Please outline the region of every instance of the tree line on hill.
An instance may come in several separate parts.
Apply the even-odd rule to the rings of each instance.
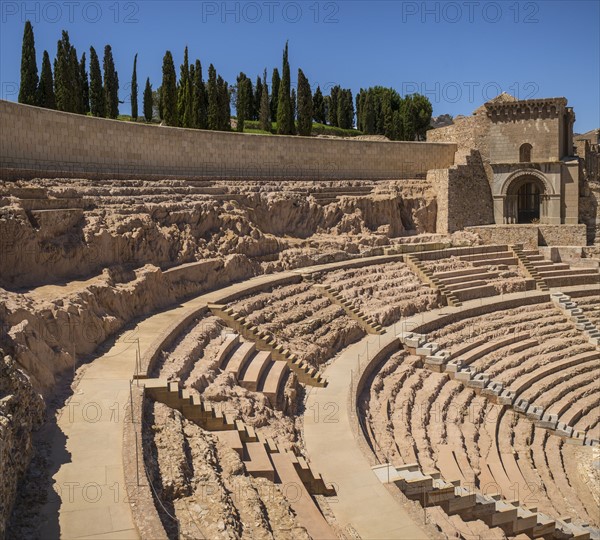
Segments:
[[[281,75],[278,68],[273,69],[269,88],[266,68],[254,83],[244,72],[240,72],[234,85],[230,86],[210,63],[206,82],[200,60],[190,63],[186,46],[178,80],[172,53],[167,50],[163,58],[161,84],[155,91],[147,77],[142,96],[144,121],[150,122],[157,117],[167,126],[227,131],[231,129],[231,104],[236,108],[236,131],[243,132],[247,121],[254,121],[263,131],[286,135],[311,135],[314,122],[349,130],[356,128],[363,133],[384,135],[393,140],[423,140],[431,119],[432,107],[427,97],[417,94],[402,97],[393,89],[378,86],[360,90],[354,102],[351,90],[337,85],[331,88],[329,95],[324,95],[319,85],[313,93],[308,79],[301,68],[297,71],[297,89],[292,86],[287,42],[283,52]],[[102,66],[94,48],[90,46],[88,75],[85,51],[79,58],[75,48],[70,42],[68,32],[64,31],[57,45],[57,53],[52,66],[48,52],[44,50],[40,77],[38,73],[33,26],[26,20],[23,37],[19,102],[62,111],[115,119],[119,114],[119,80],[110,45],[105,45]],[[134,58],[130,92],[132,120],[138,121],[137,53]]]

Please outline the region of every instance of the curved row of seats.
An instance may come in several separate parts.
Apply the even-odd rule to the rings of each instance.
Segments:
[[[393,356],[398,367],[383,378],[374,378],[369,397],[361,403],[370,422],[370,437],[378,442],[372,445],[379,458],[395,464],[417,464],[422,474],[438,469],[446,481],[460,481],[463,486],[471,485],[482,492],[501,492],[507,500],[516,499],[538,509],[546,521],[565,515],[576,517],[579,523],[590,522],[598,527],[590,492],[573,495],[577,472],[573,464],[565,462],[565,452],[578,448],[588,452],[578,431],[597,441],[600,424],[600,395],[597,384],[600,356],[597,350],[564,314],[551,302],[538,304],[461,320],[429,333],[429,340],[415,339],[406,350]],[[498,404],[495,394],[484,392],[492,377],[514,393],[514,410]],[[460,359],[473,373],[463,381],[456,378],[459,373],[444,370],[450,361]],[[422,369],[422,362],[437,355],[443,367],[439,372]],[[490,374],[481,385],[472,384],[474,375]],[[556,431],[548,431],[543,424],[550,416]],[[528,404],[521,413],[517,412],[522,400]],[[560,467],[553,467],[553,459],[560,459]],[[382,428],[377,417],[386,419]],[[453,522],[459,530],[466,525]]]
[[[445,290],[449,296],[456,299],[456,305],[469,300],[492,296],[503,293],[531,290],[535,288],[535,281],[527,276],[520,268],[518,258],[512,250],[506,245],[499,246],[478,246],[466,248],[453,248],[437,252],[418,253],[414,255],[425,272],[431,274],[431,278],[435,284]]]
[[[365,336],[365,331],[359,323],[348,316],[342,307],[334,303],[308,283],[278,287],[267,293],[261,293],[247,297],[229,304],[228,308],[243,317],[248,327],[258,328],[265,338],[274,340],[298,358],[316,368],[328,360],[344,347]]]
[[[559,287],[592,284],[596,284],[600,286],[600,270],[597,266],[583,267],[573,267],[566,263],[557,263],[552,261],[546,260],[542,254],[537,250],[523,250],[523,253],[527,258],[540,276],[549,287]]]
[[[560,490],[553,485],[549,487],[553,500],[549,499],[539,477],[522,471],[522,460],[515,456],[516,449],[510,446],[511,439],[504,425],[511,420],[502,409],[471,389],[465,388],[457,381],[448,380],[447,374],[431,373],[409,364],[402,368],[392,384],[402,388],[393,401],[387,401],[382,409],[370,411],[372,418],[386,411],[388,426],[385,431],[372,434],[378,437],[376,448],[380,449],[380,459],[397,464],[417,464],[421,472],[439,470],[447,482],[460,482],[463,487],[471,487],[486,495],[499,493],[508,501],[518,501],[530,507],[537,507],[542,513],[561,516],[566,514],[589,517],[582,503],[568,511],[571,498],[564,493],[559,501]],[[550,475],[551,465],[546,465],[545,471]],[[567,480],[559,480],[560,486]]]
[[[421,281],[417,275],[401,260],[387,263],[371,265],[359,268],[352,268],[336,270],[322,273],[316,277],[317,281],[341,296],[344,300],[353,304],[358,309],[374,319],[381,325],[389,325],[405,317],[440,306],[438,295],[434,291]]]

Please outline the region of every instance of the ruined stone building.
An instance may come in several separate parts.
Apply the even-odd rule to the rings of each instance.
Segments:
[[[583,222],[587,227],[587,242],[592,243],[598,236],[597,204],[600,193],[598,183],[598,129],[574,139],[573,131],[575,114],[565,97],[519,100],[507,94],[503,94],[479,107],[470,117],[458,117],[452,125],[428,131],[428,141],[456,142],[461,151],[477,150],[485,166],[490,189],[486,199],[478,202],[480,206],[491,205],[494,214],[488,216],[489,224],[514,224],[575,225]],[[481,219],[478,225],[485,224]]]

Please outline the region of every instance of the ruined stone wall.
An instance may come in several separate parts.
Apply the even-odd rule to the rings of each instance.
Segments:
[[[587,225],[587,236],[588,244],[593,245],[600,245],[600,146],[587,140],[580,140],[575,142],[578,156],[584,158],[580,163],[581,172],[580,179],[579,220]]]
[[[586,227],[584,224],[570,225],[560,224],[562,225],[538,225],[539,234],[538,239],[539,245],[544,246],[586,246]]]
[[[490,123],[485,114],[481,113],[466,117],[457,117],[452,125],[427,131],[427,142],[451,142],[456,144],[459,151],[463,151],[467,152],[473,149],[478,149],[484,161],[489,161],[488,134]]]
[[[436,227],[436,231],[443,234],[457,231],[469,226],[490,224],[494,222],[492,194],[485,165],[479,152],[475,150],[467,155],[459,156],[457,165],[448,169],[432,171],[428,174],[428,178],[436,188],[438,208]]]
[[[426,174],[427,170],[447,167],[453,164],[456,145],[445,143],[357,141],[353,140],[307,137],[255,135],[174,128],[103,119],[61,112],[4,101],[0,101],[0,169],[30,169],[35,176],[79,174],[86,173],[108,173],[139,178],[141,174],[156,174],[166,176],[248,178],[372,179],[413,177]]]
[[[521,244],[528,248],[536,248],[540,246],[586,246],[586,228],[584,224],[572,225],[512,224],[508,225],[474,226],[465,228],[469,231],[476,233],[482,240],[484,244]]]

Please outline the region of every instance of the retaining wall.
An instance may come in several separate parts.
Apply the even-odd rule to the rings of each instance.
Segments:
[[[139,178],[143,175],[157,175],[161,177],[260,178],[353,179],[392,179],[423,176],[431,169],[442,169],[453,165],[456,143],[384,142],[309,137],[245,134],[176,128],[113,120],[62,112],[0,100],[0,167],[4,178],[44,176],[103,176]]]

